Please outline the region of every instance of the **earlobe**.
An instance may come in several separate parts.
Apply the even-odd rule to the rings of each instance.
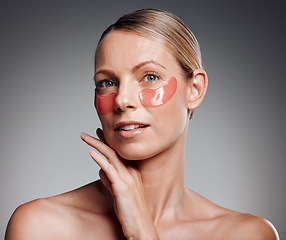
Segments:
[[[202,69],[196,69],[195,71],[194,69],[193,75],[189,82],[188,89],[188,108],[189,110],[193,110],[197,108],[199,106],[203,99],[205,95],[207,89],[208,81],[206,72]]]

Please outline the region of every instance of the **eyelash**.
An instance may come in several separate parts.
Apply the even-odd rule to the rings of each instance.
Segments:
[[[109,79],[104,79],[98,82],[95,82],[95,87],[98,88],[108,88],[106,87],[101,86],[105,83],[103,82],[111,82],[115,85],[117,84],[113,81]]]
[[[148,76],[153,75],[156,77],[157,77],[157,79],[153,81],[145,81],[148,82],[153,82],[157,80],[163,78],[156,72],[153,71],[149,72],[145,72],[144,75],[143,80],[144,82],[144,78]]]
[[[149,72],[145,72],[141,81],[148,82],[152,83],[153,82],[157,81],[158,79],[162,79],[162,78],[157,72],[151,71]],[[102,80],[98,81],[100,82],[94,82],[95,86],[95,88],[103,88],[102,85],[102,84],[107,81],[114,82],[112,83],[116,86],[117,84],[113,81],[109,79],[104,79]],[[157,79],[153,81],[151,81],[143,80],[148,76],[149,76],[152,75],[156,77]]]

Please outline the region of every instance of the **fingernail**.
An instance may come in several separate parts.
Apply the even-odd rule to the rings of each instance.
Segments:
[[[92,156],[96,156],[96,151],[92,150],[90,150],[90,155]]]
[[[80,133],[82,134],[80,135],[83,140],[85,140],[88,135],[87,134],[83,132],[84,133]]]

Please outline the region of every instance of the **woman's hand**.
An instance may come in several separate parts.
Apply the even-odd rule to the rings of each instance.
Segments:
[[[108,189],[112,196],[114,204],[114,208],[118,219],[121,224],[124,235],[128,239],[159,239],[158,235],[149,210],[145,200],[144,191],[141,176],[138,170],[134,167],[132,163],[122,158],[111,148],[107,144],[104,138],[103,132],[101,129],[97,129],[97,133],[99,140],[84,133],[80,136],[87,144],[96,149],[99,153],[93,150],[90,153],[91,156],[101,169],[99,175],[104,186]]]

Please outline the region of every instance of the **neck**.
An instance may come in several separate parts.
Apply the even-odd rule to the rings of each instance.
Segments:
[[[176,207],[181,205],[186,192],[186,189],[184,183],[184,172],[185,150],[185,140],[186,130],[173,145],[159,154],[148,159],[142,160],[134,161],[135,166],[140,172],[145,191],[147,202],[154,220],[156,222],[166,214],[166,209],[173,209]]]

